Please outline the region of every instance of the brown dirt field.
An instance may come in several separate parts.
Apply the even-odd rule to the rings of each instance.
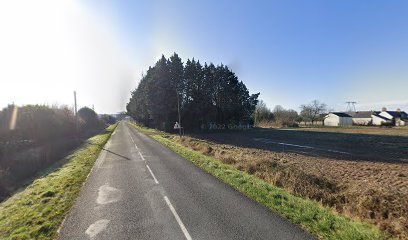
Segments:
[[[355,156],[352,148],[348,150],[354,154],[342,154],[324,151],[325,147],[333,147],[329,145],[324,145],[323,150],[298,149],[289,147],[283,150],[273,144],[254,141],[254,137],[265,137],[265,133],[260,130],[254,130],[245,132],[230,132],[206,134],[197,134],[192,137],[185,137],[181,139],[173,136],[173,140],[193,149],[232,165],[251,174],[255,175],[274,185],[281,187],[294,194],[316,200],[338,212],[347,216],[370,222],[399,239],[408,239],[408,164],[405,153],[401,153],[401,149],[408,146],[408,138],[391,138],[374,146],[378,147],[389,141],[399,142],[401,146],[389,149],[386,145],[381,148],[377,149],[376,153],[383,152],[383,156],[377,158],[373,161],[368,160],[372,154],[362,155],[362,151],[370,151],[370,147],[360,149]],[[292,136],[287,138],[280,136],[281,132],[274,131],[266,132],[270,139],[276,138],[280,141],[284,139],[288,142],[301,139],[307,144],[313,145],[320,141],[333,139],[333,135],[322,135],[318,132],[311,131],[306,134],[296,135],[297,131],[283,131],[284,136]],[[353,135],[349,134],[334,137],[345,138],[355,144],[359,139],[360,135],[356,135],[357,139],[353,139]],[[389,161],[385,161],[386,158],[394,158]]]

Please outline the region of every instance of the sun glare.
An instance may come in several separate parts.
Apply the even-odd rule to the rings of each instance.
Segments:
[[[4,1],[0,3],[0,27],[1,31],[0,50],[1,54],[0,59],[0,63],[2,70],[0,73],[2,96],[7,95],[9,100],[17,96],[16,101],[31,102],[36,102],[40,99],[45,100],[42,96],[46,96],[45,91],[57,86],[56,81],[60,87],[66,87],[66,80],[74,77],[70,71],[75,63],[73,51],[71,44],[73,40],[70,35],[69,18],[71,14],[77,11],[76,1],[63,1],[42,0],[38,1]],[[46,94],[53,94],[51,90]],[[20,97],[24,96],[23,101]],[[3,103],[3,105],[11,102]]]
[[[18,113],[18,107],[16,106],[14,106],[10,120],[9,128],[10,130],[14,130],[16,126],[17,119]]]
[[[124,70],[126,61],[121,46],[122,46],[113,27],[92,11],[82,2],[75,0],[40,0],[36,1],[24,0],[0,2],[0,69],[0,79],[1,83],[0,106],[3,107],[13,102],[18,105],[30,103],[63,104],[72,104],[72,91],[77,90],[81,95],[80,104],[91,106],[103,93],[104,85],[109,91],[108,83],[118,81],[118,77],[129,74]],[[109,108],[111,103],[106,102],[105,106]],[[96,85],[99,87],[98,91],[94,90]]]

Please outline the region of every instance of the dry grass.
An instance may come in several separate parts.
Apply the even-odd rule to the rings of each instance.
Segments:
[[[364,220],[375,224],[382,230],[391,234],[399,239],[408,239],[408,165],[376,162],[354,161],[302,155],[297,153],[281,152],[239,147],[211,142],[188,137],[180,139],[176,137],[169,137],[174,141],[178,142],[187,147],[213,157],[256,176],[272,184],[283,188],[296,195],[316,200],[338,212],[350,217]],[[349,131],[359,133],[359,129],[333,129],[333,131]],[[384,136],[384,129],[373,129],[370,134],[377,134],[376,131],[381,131]],[[396,134],[393,129],[385,129],[390,134]],[[366,128],[363,133],[367,133]]]

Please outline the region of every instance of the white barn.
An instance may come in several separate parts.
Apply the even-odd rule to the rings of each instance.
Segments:
[[[389,111],[388,112],[386,108],[383,108],[381,112],[375,112],[372,116],[373,121],[372,122],[373,125],[378,125],[378,126],[386,124],[388,125],[403,126],[407,126],[408,124],[408,114],[405,112],[398,109],[395,111]]]
[[[332,112],[330,113],[324,117],[324,125],[327,126],[352,126],[353,122],[352,117],[349,115],[345,113],[339,112]]]
[[[372,116],[374,112],[370,111],[361,111],[359,112],[346,112],[346,114],[350,115],[352,118],[353,125],[371,125],[372,123]]]
[[[389,119],[382,116],[378,114],[373,114],[372,117],[372,124],[378,126],[380,126],[384,124],[391,124],[392,122],[393,121]]]
[[[408,125],[408,114],[405,112],[398,109],[395,111],[387,111],[384,107],[383,111],[380,112],[379,115],[392,121],[393,124],[395,124],[395,126],[403,126]]]

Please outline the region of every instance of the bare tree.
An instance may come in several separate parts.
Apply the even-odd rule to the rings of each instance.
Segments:
[[[254,113],[254,124],[257,125],[264,122],[268,122],[273,120],[273,115],[271,111],[267,106],[263,100],[259,100]]]
[[[274,120],[276,125],[284,127],[293,127],[298,126],[297,121],[298,117],[298,113],[294,110],[290,109],[286,109],[279,105],[276,105],[273,111]]]
[[[301,115],[303,119],[308,120],[312,122],[313,125],[315,121],[319,119],[321,114],[325,113],[327,110],[327,105],[324,103],[319,102],[318,100],[315,100],[311,102],[312,103],[301,105],[300,107],[301,111],[300,115]]]

